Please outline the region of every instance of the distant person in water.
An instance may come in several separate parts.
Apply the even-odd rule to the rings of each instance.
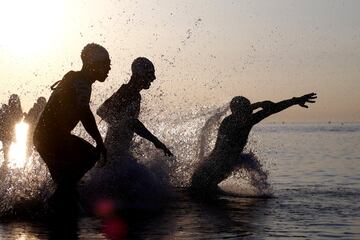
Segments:
[[[161,149],[168,157],[173,155],[164,143],[163,143],[149,131],[139,119],[141,97],[140,92],[149,88],[152,82],[156,79],[154,66],[151,61],[143,57],[139,57],[133,61],[131,67],[132,75],[129,82],[123,85],[108,99],[97,109],[97,114],[107,123],[108,127],[105,142],[108,152],[108,156],[109,160],[107,166],[94,173],[94,176],[90,185],[101,186],[95,198],[101,196],[105,197],[118,198],[132,202],[141,201],[145,199],[150,201],[161,198],[164,193],[164,185],[159,178],[152,173],[149,169],[142,164],[138,163],[131,152],[132,141],[135,133],[153,143],[157,149]]]
[[[46,105],[46,98],[44,97],[39,97],[32,107],[25,116],[25,117],[24,121],[29,125],[28,136],[28,140],[27,145],[28,149],[27,154],[30,155],[32,151],[33,147],[33,134],[36,126],[39,120],[40,116],[44,109]]]
[[[127,154],[129,150],[134,134],[135,133],[152,142],[155,146],[155,147],[164,151],[165,155],[171,156],[173,155],[167,147],[146,128],[142,122],[138,119],[140,111],[141,96],[140,91],[145,89],[149,89],[152,82],[156,79],[155,74],[155,69],[153,63],[145,57],[139,57],[133,61],[131,68],[132,72],[131,78],[128,84],[123,84],[116,93],[115,93],[101,105],[97,112],[100,117],[108,123],[108,129],[105,141],[106,146],[114,146],[108,151],[116,151],[117,155]]]
[[[92,168],[101,155],[106,159],[106,149],[104,145],[89,104],[91,96],[92,84],[96,81],[104,82],[107,77],[110,69],[110,60],[108,52],[105,48],[95,43],[92,43],[85,46],[81,53],[81,57],[83,64],[81,71],[70,71],[59,81],[52,86],[53,91],[42,113],[35,129],[33,141],[36,149],[45,162],[56,185],[56,189],[52,198],[55,202],[59,199],[71,199],[75,196],[77,183],[90,168]],[[85,129],[96,142],[96,147],[79,137],[70,133],[80,121]]]
[[[251,104],[247,98],[240,96],[234,97],[230,103],[231,115],[227,116],[221,123],[219,128],[216,142],[213,150],[208,157],[203,160],[195,170],[191,180],[191,188],[196,191],[217,191],[219,183],[226,179],[234,170],[241,168],[253,168],[255,163],[248,162],[240,156],[247,142],[249,134],[253,126],[269,116],[284,110],[291,106],[298,105],[308,109],[307,103],[314,103],[317,97],[315,93],[311,93],[300,97],[296,97],[276,103],[267,101]],[[263,109],[253,113],[253,111],[259,108]]]
[[[7,104],[3,104],[0,115],[0,140],[2,141],[4,158],[5,164],[8,164],[9,152],[12,141],[13,143],[15,139],[15,125],[21,121],[23,117],[23,114],[20,99],[18,95],[16,94],[12,94],[9,99]]]

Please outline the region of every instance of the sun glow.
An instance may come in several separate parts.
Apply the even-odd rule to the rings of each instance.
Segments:
[[[64,7],[62,1],[36,0],[7,0],[1,1],[0,14],[0,27],[1,33],[0,44],[0,48],[4,48],[14,54],[21,56],[32,56],[45,53],[48,48],[52,46],[57,38],[59,38],[61,32],[64,12]]]
[[[12,143],[10,147],[9,156],[9,167],[16,168],[21,168],[25,166],[27,158],[27,137],[29,126],[28,124],[23,121],[15,125],[16,138],[15,142]]]

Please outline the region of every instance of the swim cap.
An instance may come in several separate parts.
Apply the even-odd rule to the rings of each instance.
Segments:
[[[20,103],[20,99],[18,95],[16,94],[11,94],[11,95],[8,102],[9,105],[15,104],[19,104]]]
[[[95,43],[89,43],[91,44],[87,44],[83,49],[81,53],[81,58],[83,62],[83,63],[90,64],[107,60],[110,58],[109,55],[108,51],[103,47],[102,46]]]
[[[251,105],[250,101],[246,98],[242,96],[237,96],[233,98],[230,103],[230,108],[232,112],[239,111],[240,109],[244,110],[248,110],[248,109]]]
[[[40,97],[37,99],[37,103],[40,104],[46,104],[46,98],[44,97]]]
[[[137,57],[133,62],[131,66],[132,73],[135,75],[143,75],[149,70],[154,70],[154,66],[152,62],[146,58],[144,57]]]

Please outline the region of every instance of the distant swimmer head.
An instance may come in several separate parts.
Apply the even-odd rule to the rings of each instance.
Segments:
[[[9,97],[8,104],[10,106],[19,106],[20,104],[20,99],[18,95],[17,94],[13,94]]]
[[[39,97],[37,100],[37,104],[41,105],[45,105],[46,103],[46,98],[44,97]]]
[[[246,98],[242,96],[237,96],[233,98],[230,103],[230,108],[233,114],[250,114],[252,113],[251,102]]]
[[[137,83],[141,89],[149,89],[151,82],[155,80],[156,78],[155,73],[155,69],[153,63],[148,59],[144,57],[137,57],[133,62],[131,66],[132,73],[132,77]]]
[[[102,46],[95,43],[91,43],[86,45],[83,49],[81,53],[81,57],[83,64],[83,69],[91,73],[93,78],[101,82],[105,81],[111,68],[111,63],[109,54],[107,50],[103,47]]]

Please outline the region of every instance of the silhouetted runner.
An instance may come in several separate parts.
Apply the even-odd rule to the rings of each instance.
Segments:
[[[103,198],[111,198],[124,200],[131,204],[137,205],[136,202],[151,201],[162,198],[166,193],[166,184],[157,176],[144,165],[136,160],[133,156],[130,150],[134,132],[150,141],[167,155],[172,157],[172,154],[167,147],[150,132],[138,118],[140,110],[141,97],[140,91],[144,89],[149,89],[150,85],[155,79],[155,71],[153,63],[145,58],[141,57],[134,60],[131,67],[132,73],[131,79],[127,84],[123,84],[115,93],[100,106],[97,113],[108,124],[108,128],[105,140],[105,144],[108,151],[108,161],[107,165],[100,169],[92,169],[92,176],[87,184],[88,190],[83,194],[94,199]],[[92,189],[97,189],[96,194],[91,192]]]
[[[24,120],[29,124],[34,126],[34,127],[36,126],[41,114],[43,111],[46,105],[46,98],[44,97],[39,97],[37,100],[30,109],[25,115],[25,119]]]
[[[0,141],[2,141],[3,149],[2,149],[4,156],[4,160],[3,167],[8,163],[9,153],[10,148],[11,144],[15,139],[15,125],[21,121],[23,117],[23,113],[19,96],[16,94],[12,94],[9,99],[7,104],[3,104],[0,113]]]
[[[38,123],[35,129],[33,142],[36,148],[43,160],[44,160],[57,187],[52,199],[62,199],[70,198],[76,195],[76,184],[83,176],[95,163],[99,158],[101,153],[106,159],[106,150],[89,105],[92,85],[96,80],[104,82],[108,75],[110,69],[110,59],[107,50],[94,42],[85,46],[81,54],[83,65],[80,71],[70,71],[64,76],[62,80],[52,86],[53,91],[41,115]],[[96,142],[96,148],[83,139],[70,133],[80,121],[85,129]]]
[[[110,151],[115,151],[116,155],[128,153],[134,133],[134,132],[144,138],[152,142],[156,148],[162,149],[167,156],[172,156],[172,154],[167,147],[150,132],[138,118],[140,111],[141,96],[140,91],[144,89],[149,89],[152,82],[156,79],[155,74],[155,69],[153,63],[145,57],[139,57],[133,61],[131,68],[132,72],[131,78],[128,84],[123,84],[117,92],[115,93],[101,105],[97,112],[100,117],[108,123],[108,129],[105,141],[106,146],[108,146]]]
[[[300,97],[296,97],[276,103],[267,101],[251,104],[247,98],[240,96],[233,98],[230,104],[230,108],[232,113],[223,120],[220,125],[216,142],[213,150],[208,157],[203,160],[195,170],[191,180],[191,188],[196,191],[218,191],[218,184],[224,180],[235,170],[242,167],[253,169],[255,162],[249,162],[240,156],[247,142],[249,134],[253,126],[269,116],[284,110],[289,107],[296,105],[307,108],[306,103],[314,103],[317,97],[315,93],[311,93]],[[262,108],[262,110],[252,113],[256,108]]]

